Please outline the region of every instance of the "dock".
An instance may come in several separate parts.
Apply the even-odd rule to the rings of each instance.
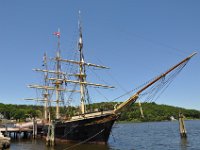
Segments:
[[[32,135],[34,139],[37,135],[37,121],[33,121],[33,122],[22,123],[18,124],[20,123],[14,124],[1,124],[0,129],[0,131],[4,136],[13,138],[17,139],[16,138],[24,137],[22,138],[28,138],[28,136]]]

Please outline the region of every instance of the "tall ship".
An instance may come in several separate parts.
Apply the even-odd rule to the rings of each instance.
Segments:
[[[60,44],[60,31],[54,33],[58,40],[56,55],[55,58],[47,59],[47,54],[44,55],[43,62],[43,69],[34,69],[34,71],[40,72],[44,73],[43,84],[41,85],[30,85],[27,87],[39,89],[43,92],[41,98],[30,98],[26,100],[34,100],[43,102],[44,106],[44,115],[43,119],[44,124],[42,126],[45,135],[49,134],[47,128],[51,123],[55,124],[54,125],[54,134],[55,140],[78,142],[107,143],[111,131],[114,123],[119,117],[122,111],[127,107],[135,103],[138,98],[147,90],[153,86],[153,87],[157,88],[161,86],[154,86],[155,84],[160,83],[163,85],[167,85],[167,82],[172,81],[167,78],[171,78],[181,70],[187,63],[196,53],[192,54],[177,64],[172,67],[168,70],[155,78],[144,85],[137,91],[131,96],[123,102],[116,105],[110,110],[106,110],[100,109],[96,111],[91,111],[88,103],[86,103],[88,100],[88,87],[115,88],[112,86],[106,85],[90,82],[88,80],[86,72],[87,67],[93,67],[103,69],[108,69],[108,67],[91,63],[86,62],[83,51],[83,43],[82,28],[79,20],[79,34],[77,48],[79,59],[75,60],[64,59],[61,55]],[[79,110],[72,115],[64,115],[60,112],[61,110],[61,104],[66,104],[65,101],[64,93],[68,93],[69,97],[74,93],[80,96],[77,96],[80,100]],[[62,64],[70,65],[74,65],[77,67],[76,72],[69,72],[63,71]],[[54,61],[54,69],[51,70],[48,64],[48,60]],[[55,115],[50,110],[51,106],[55,108]],[[74,87],[71,90],[70,87]],[[69,99],[72,101],[70,97]],[[53,122],[50,121],[54,120]]]

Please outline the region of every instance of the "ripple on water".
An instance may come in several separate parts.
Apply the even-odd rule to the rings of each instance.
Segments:
[[[107,145],[83,144],[71,149],[80,150],[169,150],[167,149],[174,150],[200,150],[200,121],[196,120],[196,121],[185,121],[187,132],[187,139],[180,138],[178,121],[170,122],[160,122],[138,123],[119,123],[115,124],[111,134]],[[11,145],[10,150],[64,150],[75,144],[67,144],[59,143],[53,148],[46,147],[44,140],[24,140],[21,139],[12,141]]]

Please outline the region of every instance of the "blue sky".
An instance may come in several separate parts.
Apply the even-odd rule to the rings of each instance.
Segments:
[[[1,53],[0,66],[1,71],[0,82],[0,102],[4,103],[25,104],[31,104],[23,100],[23,98],[35,96],[35,91],[26,87],[29,83],[40,83],[41,81],[37,73],[33,72],[31,68],[37,68],[41,67],[43,54],[46,51],[51,58],[55,55],[56,47],[56,38],[51,34],[59,28],[61,29],[61,46],[63,56],[67,58],[71,56],[76,47],[76,42],[78,34],[77,25],[78,11],[81,10],[83,26],[84,49],[86,58],[89,62],[101,64],[112,67],[105,77],[107,82],[119,87],[114,91],[106,92],[104,96],[111,100],[121,95],[125,92],[133,89],[163,72],[173,65],[193,52],[200,52],[200,44],[199,40],[200,30],[200,1],[196,0],[191,1],[187,0],[170,0],[166,1],[154,0],[150,1],[140,0],[103,0],[99,1],[89,0],[61,0],[57,1],[49,0],[36,0],[32,1],[22,0],[15,1],[7,0],[0,0],[0,49]],[[165,92],[156,102],[166,104],[188,108],[200,109],[199,91],[200,87],[200,58],[199,54],[193,58]],[[97,99],[101,99],[99,95]]]

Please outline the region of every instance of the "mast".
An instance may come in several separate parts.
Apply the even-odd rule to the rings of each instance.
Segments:
[[[89,86],[95,87],[110,88],[115,88],[112,86],[94,83],[92,82],[86,82],[86,77],[85,70],[86,66],[89,67],[94,67],[104,69],[109,69],[108,67],[91,63],[85,62],[83,52],[82,31],[80,23],[79,24],[79,35],[78,48],[80,55],[79,61],[65,59],[61,58],[60,41],[60,33],[59,29],[58,32],[54,32],[53,35],[56,35],[58,39],[58,43],[57,48],[56,55],[57,56],[52,59],[55,61],[56,66],[55,70],[49,70],[49,69],[46,62],[46,68],[42,69],[33,69],[33,70],[38,72],[42,72],[46,74],[44,79],[46,83],[44,85],[40,85],[34,84],[28,85],[29,88],[33,88],[40,89],[46,91],[42,98],[27,98],[24,100],[32,100],[44,102],[45,114],[44,112],[45,116],[46,116],[48,110],[46,109],[48,105],[48,103],[53,102],[57,103],[56,104],[56,119],[60,119],[60,114],[59,103],[62,102],[61,97],[62,92],[67,92],[80,93],[81,109],[81,114],[85,114],[86,110],[85,102],[85,98],[87,90],[86,87]],[[78,66],[79,70],[78,74],[75,73],[71,74],[66,72],[62,72],[61,69],[61,62],[72,64],[74,64]],[[64,82],[67,83],[77,84],[80,85],[80,90],[64,88],[62,85]],[[51,90],[55,91],[55,98],[57,99],[50,99],[48,91]],[[69,76],[76,77],[76,80],[70,80],[64,77]],[[50,78],[49,79],[48,74],[54,74],[55,76]],[[54,81],[50,83],[52,84],[48,84],[47,80]],[[78,81],[77,79],[78,76]]]
[[[54,32],[53,35],[56,35],[58,39],[57,49],[55,58],[52,59],[56,62],[56,66],[55,70],[48,70],[48,68],[44,69],[34,69],[34,71],[39,71],[41,72],[55,74],[55,76],[47,79],[52,81],[53,86],[45,85],[44,86],[40,85],[30,85],[27,87],[33,88],[49,90],[55,90],[55,100],[48,100],[48,102],[56,102],[56,119],[60,119],[60,114],[59,103],[62,102],[61,97],[62,92],[76,92],[80,93],[80,101],[81,105],[80,106],[81,114],[85,115],[86,111],[86,107],[85,102],[86,100],[87,86],[99,87],[106,88],[115,88],[112,86],[104,85],[91,82],[86,82],[86,75],[85,70],[86,66],[89,67],[95,67],[103,69],[110,69],[107,67],[102,65],[98,65],[91,63],[85,62],[83,52],[82,28],[81,26],[80,17],[80,10],[79,13],[79,19],[78,23],[79,35],[78,43],[79,59],[78,61],[74,60],[63,59],[61,56],[60,43],[60,30],[57,31],[59,32]],[[70,74],[66,72],[62,72],[61,69],[61,63],[63,62],[71,64],[74,64],[78,66],[78,73],[76,74]],[[80,90],[71,89],[67,89],[62,86],[64,82],[67,83],[77,84],[80,86]],[[72,76],[76,78],[75,80],[70,80],[64,77],[67,76]],[[25,100],[30,100],[45,101],[45,99],[33,99],[29,98]]]
[[[60,111],[59,104],[61,96],[60,97],[61,92],[57,89],[59,89],[61,84],[63,83],[57,80],[53,83],[55,84],[56,100],[56,119],[59,119],[60,115]],[[60,49],[60,29],[58,29],[58,32],[55,32],[54,35],[56,35],[58,39],[57,47],[56,58],[56,72],[60,72],[61,71],[60,60],[60,52],[61,54]],[[60,78],[60,74],[57,74],[56,77],[58,79]]]
[[[48,111],[49,105],[49,101],[50,103],[49,96],[49,88],[43,88],[45,87],[49,87],[48,74],[50,72],[44,72],[44,84],[42,85],[31,85],[27,86],[30,88],[34,88],[43,90],[43,95],[42,93],[43,97],[41,98],[27,98],[24,100],[29,100],[40,101],[44,103],[44,119],[47,120],[48,118],[49,109]],[[47,59],[47,55],[48,54],[44,53],[43,59],[43,63],[42,67],[43,65],[44,69],[45,70],[48,70]],[[35,71],[42,70],[43,70],[43,69],[35,69]]]
[[[44,89],[44,95],[43,93],[44,99],[44,119],[47,120],[48,116],[48,95],[49,97],[48,89]],[[44,85],[47,86],[48,86],[48,72],[45,72],[44,75],[44,81],[45,81]],[[48,70],[47,61],[46,53],[45,52],[43,60],[44,62],[44,66],[46,70]]]
[[[80,10],[79,12],[79,20],[78,24],[79,28],[79,36],[78,47],[80,56],[79,71],[79,75],[80,87],[80,91],[81,107],[81,113],[84,114],[85,114],[85,84],[82,83],[87,81],[86,80],[85,67],[83,66],[84,62],[83,49],[82,50],[83,46],[82,34],[82,30],[80,18]]]
[[[198,53],[192,53],[192,54],[180,62],[174,66],[172,67],[164,73],[159,76],[151,82],[145,86],[133,95],[127,100],[121,104],[116,108],[115,107],[114,113],[117,113],[121,111],[121,109],[132,103],[134,103],[138,98],[141,93],[149,87],[158,81],[162,78],[164,77],[171,72],[183,64],[189,61],[193,56],[197,54]]]

